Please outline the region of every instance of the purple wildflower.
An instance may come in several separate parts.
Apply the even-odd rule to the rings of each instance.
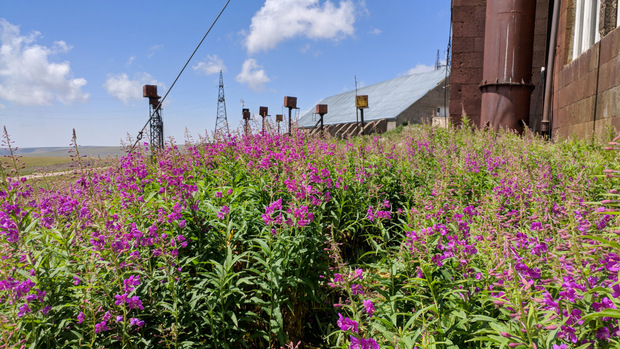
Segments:
[[[339,321],[338,319],[337,323],[339,327],[342,331],[346,331],[350,330],[353,332],[358,333],[359,331],[359,327],[358,323],[351,319],[347,317],[343,317],[339,312],[338,317],[339,315]]]
[[[358,284],[352,284],[351,287],[351,291],[353,295],[360,294],[358,295],[363,295],[362,286]]]
[[[109,329],[106,322],[104,321],[101,322],[96,324],[95,327],[95,333],[99,333],[104,332],[109,330]]]
[[[26,314],[31,312],[32,311],[29,307],[27,303],[25,303],[19,307],[19,310],[17,315],[18,317],[22,317]]]
[[[115,300],[116,298],[115,304],[119,306],[124,304],[128,302],[128,295],[129,294],[125,293],[121,295],[115,295]]]
[[[560,333],[561,337],[559,338],[565,338],[569,339],[572,343],[577,343],[577,337],[575,333],[576,331],[573,327],[564,325],[561,327],[561,331]]]
[[[612,296],[613,298],[617,298],[620,297],[620,285],[618,284],[614,284],[612,288],[613,291]]]
[[[600,303],[596,302],[593,302],[592,305],[593,309],[597,312],[599,312],[605,309],[616,309],[616,306],[611,301],[608,297],[604,297]]]
[[[603,328],[599,328],[596,332],[596,338],[603,341],[609,341],[610,337],[610,332],[608,327],[601,327]]]
[[[135,326],[142,327],[145,323],[144,321],[137,318],[131,318],[130,321],[130,326]]]
[[[391,219],[391,212],[389,211],[377,211],[376,214],[376,218],[379,218],[389,220]]]
[[[228,206],[223,206],[219,212],[218,211],[217,217],[218,219],[223,220],[227,214],[228,214],[230,209],[229,208]]]
[[[370,300],[363,300],[363,305],[366,311],[369,315],[371,317],[372,317],[374,312],[375,312],[375,308],[373,302]]]
[[[36,298],[37,298],[39,302],[43,302],[44,298],[46,295],[46,291],[42,291],[39,289],[36,290],[37,293]]]
[[[50,305],[48,305],[44,307],[41,311],[44,316],[48,316],[47,315],[51,309],[52,309]]]
[[[371,206],[370,205],[367,212],[368,218],[370,221],[374,221],[375,220],[375,216],[373,212],[373,207]]]
[[[81,324],[84,320],[85,316],[83,312],[79,312],[78,317],[77,315],[78,324]]]
[[[138,296],[134,296],[129,300],[127,302],[130,310],[131,309],[137,308],[143,310],[144,308],[140,299]]]
[[[134,287],[132,286],[138,286],[140,282],[140,276],[136,276],[132,275],[127,279],[126,278],[123,282],[124,284],[124,288],[125,292],[130,292],[134,290]]]
[[[375,340],[371,338],[369,339],[357,338],[353,336],[350,336],[351,343],[350,348],[351,349],[380,349],[379,345]]]

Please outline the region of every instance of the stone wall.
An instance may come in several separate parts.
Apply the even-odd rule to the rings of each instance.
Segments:
[[[458,125],[463,114],[467,115],[475,125],[479,125],[481,105],[481,92],[479,86],[482,80],[484,53],[484,41],[486,14],[486,0],[454,0],[452,6],[453,13],[452,56],[452,64],[450,94],[450,117],[453,124]],[[537,0],[534,45],[532,65],[532,82],[535,87],[531,97],[529,127],[537,127],[542,115],[544,95],[540,86],[540,73],[541,67],[545,66],[547,51],[549,0]]]
[[[620,28],[613,29],[597,43],[573,60],[571,56],[574,18],[574,0],[562,4],[559,26],[554,83],[552,131],[553,135],[563,139],[571,137],[588,138],[595,136],[600,140],[604,140],[612,127],[620,128]]]
[[[482,80],[482,70],[484,54],[484,42],[486,7],[486,0],[452,0],[453,24],[450,96],[449,110],[451,120],[454,125],[460,124],[462,115],[466,114],[475,124],[479,124],[481,105],[481,92],[478,86]]]
[[[603,0],[601,7],[602,15],[600,29],[602,39],[574,60],[572,56],[575,13],[575,0],[561,1],[556,48],[554,72],[547,72],[548,77],[553,73],[552,110],[552,134],[561,138],[576,136],[582,138],[595,136],[603,140],[612,128],[620,129],[620,29],[612,27],[619,0]],[[452,65],[450,92],[450,116],[453,124],[458,125],[463,114],[468,115],[475,125],[479,124],[481,97],[479,87],[482,77],[482,68],[484,49],[484,34],[486,10],[486,0],[453,0],[453,32]],[[551,5],[549,0],[537,0],[532,82],[536,87],[531,96],[529,127],[539,131],[544,96],[540,83],[540,69],[546,62]]]
[[[444,106],[444,99],[446,96],[444,93],[445,89],[444,86],[448,88],[449,82],[444,83],[442,80],[436,87],[414,103],[407,109],[397,116],[396,121],[397,126],[404,123],[411,124],[416,124],[431,123],[434,110],[438,107]],[[446,99],[449,100],[449,92]]]

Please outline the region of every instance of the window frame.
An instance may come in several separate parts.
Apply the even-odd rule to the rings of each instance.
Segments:
[[[575,59],[601,39],[599,29],[601,0],[575,0],[575,16],[573,42],[573,59]]]

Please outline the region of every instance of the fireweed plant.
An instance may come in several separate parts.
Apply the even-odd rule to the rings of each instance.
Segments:
[[[618,346],[620,249],[616,213],[593,201],[616,206],[614,198],[604,197],[615,183],[599,174],[612,174],[613,153],[581,141],[548,142],[531,135],[472,131],[467,127],[441,130],[422,125],[386,134],[343,140],[324,140],[297,134],[292,137],[264,134],[188,142],[184,147],[172,144],[152,155],[147,144],[106,168],[84,168],[74,136],[77,165],[74,175],[53,180],[19,179],[16,157],[8,157],[0,169],[0,348],[102,348],[240,348],[316,347],[357,348],[611,348]],[[11,146],[5,131],[5,146]]]

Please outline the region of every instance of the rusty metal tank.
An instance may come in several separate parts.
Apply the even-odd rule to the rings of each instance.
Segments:
[[[531,82],[536,3],[536,0],[487,0],[483,72],[483,80],[480,86],[482,93],[480,127],[494,129],[504,128],[523,132],[524,124],[529,119],[530,99],[534,86]]]

